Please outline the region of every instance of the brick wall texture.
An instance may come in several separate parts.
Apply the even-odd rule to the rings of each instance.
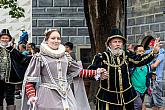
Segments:
[[[165,0],[127,0],[127,20],[127,33],[128,43],[138,43],[142,36],[145,31],[150,31],[150,30],[155,32],[157,36],[159,36],[163,42],[165,39],[165,14],[163,14],[163,12],[165,9]],[[133,36],[133,40],[132,38]]]
[[[33,0],[32,7],[33,5],[32,12],[32,17],[33,21],[32,22],[32,26],[33,42],[37,44],[38,46],[42,41],[44,36],[43,34],[46,29],[53,28],[51,27],[58,28],[61,32],[62,38],[62,42],[70,41],[76,44],[90,44],[88,37],[88,30],[86,26],[86,23],[84,15],[83,5],[83,0]]]

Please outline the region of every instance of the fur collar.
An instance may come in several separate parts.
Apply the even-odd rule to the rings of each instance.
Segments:
[[[65,47],[64,46],[60,44],[59,49],[58,50],[54,50],[49,47],[48,46],[47,44],[43,42],[42,44],[41,42],[40,51],[41,54],[49,56],[53,58],[60,58],[65,55]]]

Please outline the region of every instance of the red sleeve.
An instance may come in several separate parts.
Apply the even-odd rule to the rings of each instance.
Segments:
[[[82,69],[80,72],[79,77],[83,78],[83,77],[87,78],[92,77],[96,75],[96,70],[92,70]]]
[[[31,83],[26,83],[25,87],[26,91],[26,96],[27,94],[28,98],[33,97],[37,94],[35,94],[35,89],[33,84]]]

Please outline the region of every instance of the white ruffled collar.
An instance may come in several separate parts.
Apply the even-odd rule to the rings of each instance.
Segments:
[[[40,49],[40,53],[51,57],[54,58],[59,58],[65,55],[65,48],[61,43],[59,46],[58,50],[54,50],[49,47],[48,46],[47,44],[43,42],[44,43],[41,43]]]
[[[9,47],[13,45],[12,41],[8,42],[5,46],[1,40],[0,42],[0,47],[5,48]]]

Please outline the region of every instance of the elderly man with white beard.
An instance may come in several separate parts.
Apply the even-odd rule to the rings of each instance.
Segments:
[[[16,110],[16,106],[14,104],[14,100],[15,84],[21,84],[24,76],[25,71],[29,61],[30,61],[30,58],[26,58],[25,56],[20,53],[19,52],[19,51],[14,48],[13,49],[12,38],[8,29],[2,29],[1,33],[0,34],[0,110],[3,110],[3,101],[5,98],[7,105],[6,110]]]
[[[89,69],[96,69],[100,68],[100,71],[106,70],[106,72],[98,74],[97,75],[96,79],[100,82],[97,94],[96,93],[97,102],[96,109],[99,110],[134,110],[134,106],[133,102],[137,97],[136,93],[133,87],[132,86],[130,78],[130,70],[129,68],[140,66],[147,64],[154,59],[158,52],[160,48],[156,45],[155,46],[153,50],[153,51],[146,55],[140,56],[128,51],[124,51],[124,46],[126,43],[126,39],[122,34],[120,30],[116,28],[115,28],[113,29],[112,29],[110,37],[108,37],[106,43],[107,47],[106,51],[95,55],[95,56],[92,63],[89,67]],[[159,38],[155,41],[158,42],[155,44],[159,44]]]

